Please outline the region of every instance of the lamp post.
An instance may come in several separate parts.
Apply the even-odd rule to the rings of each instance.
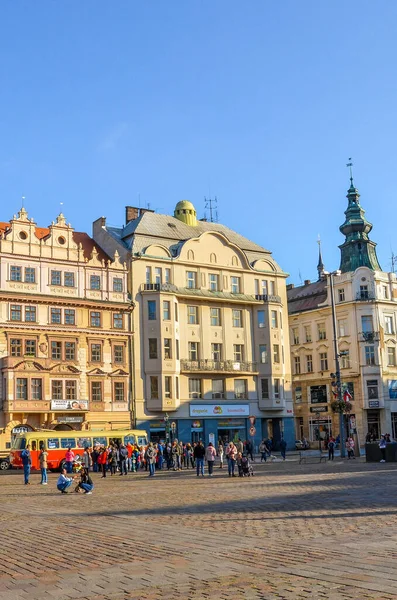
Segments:
[[[332,314],[334,343],[335,367],[336,384],[338,401],[341,403],[343,400],[342,395],[341,378],[339,358],[338,343],[337,332],[336,311],[334,293],[334,282],[333,277],[342,274],[339,270],[329,273],[325,273],[329,278],[330,283],[331,301]],[[345,448],[344,413],[339,410],[339,425],[340,449],[341,457],[345,459]]]

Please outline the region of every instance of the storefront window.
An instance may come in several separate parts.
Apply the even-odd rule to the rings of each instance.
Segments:
[[[375,435],[376,439],[380,439],[380,414],[378,410],[372,410],[374,411],[369,410],[367,413],[368,432],[374,435]]]
[[[326,417],[319,419],[311,417],[309,420],[309,439],[313,442],[321,440],[325,440],[332,435],[332,423],[330,417]]]

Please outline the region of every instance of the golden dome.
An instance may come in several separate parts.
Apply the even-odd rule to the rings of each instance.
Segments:
[[[194,205],[190,201],[186,200],[181,200],[176,205],[174,213],[174,217],[188,225],[193,226],[197,226],[197,216],[196,211]]]

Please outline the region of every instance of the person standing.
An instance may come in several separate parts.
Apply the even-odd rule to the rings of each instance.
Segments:
[[[334,460],[335,441],[333,437],[332,436],[329,438],[328,445],[328,452],[329,456],[328,457],[329,461]]]
[[[286,457],[286,454],[287,444],[284,438],[281,438],[280,443],[280,449],[281,455],[284,461],[285,461]]]
[[[267,460],[267,455],[269,451],[266,444],[265,440],[264,439],[259,446],[259,451],[261,455],[261,461],[259,462],[266,462]]]
[[[212,477],[213,475],[213,470],[216,453],[216,451],[212,443],[210,442],[206,449],[205,457],[207,461],[208,469],[209,476]]]
[[[41,482],[39,482],[43,485],[47,485],[48,482],[47,477],[47,471],[48,465],[47,461],[48,457],[48,452],[44,449],[46,448],[42,448],[39,457],[39,461],[41,473]]]
[[[154,447],[152,442],[150,442],[147,448],[146,453],[146,458],[145,456],[149,469],[149,477],[154,477],[155,473],[156,451]]]
[[[128,453],[127,449],[124,444],[121,444],[119,451],[119,462],[120,476],[124,475],[127,476],[127,467]]]
[[[218,446],[218,454],[220,462],[220,466],[219,468],[223,469],[224,453],[224,447],[221,441],[219,441]]]
[[[386,439],[384,435],[381,435],[380,441],[379,442],[379,446],[381,454],[381,458],[380,462],[382,463],[386,462]]]
[[[355,447],[354,441],[352,437],[349,437],[346,441],[345,445],[348,456],[348,459],[355,459],[354,452],[354,445]]]
[[[228,462],[228,471],[229,477],[235,477],[235,468],[237,452],[237,448],[234,444],[233,442],[230,442],[228,446],[227,452]]]
[[[250,457],[253,462],[254,462],[253,449],[254,449],[253,444],[251,440],[247,440],[246,445],[246,453],[248,457]]]
[[[84,450],[83,456],[82,459],[82,463],[83,467],[87,469],[88,472],[92,466],[92,459],[91,455],[90,450],[87,446]]]
[[[26,485],[30,485],[29,479],[31,467],[31,463],[30,444],[27,444],[26,448],[21,452],[21,457],[23,466],[24,474],[24,484]]]
[[[74,454],[70,447],[68,447],[68,448],[65,455],[65,462],[67,473],[72,473],[73,471],[73,463],[75,455]]]
[[[95,446],[92,451],[91,456],[93,470],[94,472],[98,472],[98,463],[99,451],[97,447],[98,446]]]
[[[101,448],[99,456],[97,462],[102,471],[102,478],[106,478],[107,464],[108,460],[108,456],[106,448]]]
[[[237,444],[236,443],[237,452],[240,452],[242,455],[244,452],[244,445],[240,438],[239,437]]]
[[[194,452],[194,456],[196,464],[196,472],[198,478],[200,475],[204,477],[204,465],[205,449],[201,441],[195,446]]]

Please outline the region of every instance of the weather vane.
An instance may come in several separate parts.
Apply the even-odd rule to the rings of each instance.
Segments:
[[[346,165],[347,168],[348,166],[350,173],[350,179],[352,186],[353,184],[353,179],[352,168],[353,164],[352,159],[353,158],[349,157],[349,161]]]

